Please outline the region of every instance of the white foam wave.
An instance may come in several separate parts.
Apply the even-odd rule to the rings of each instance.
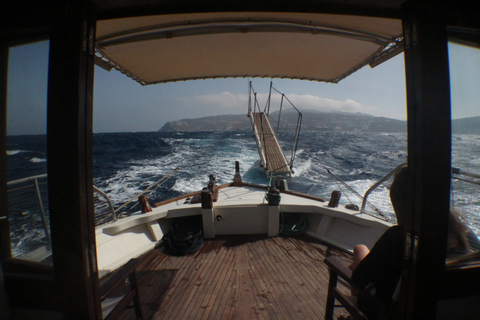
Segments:
[[[135,161],[126,169],[118,171],[106,181],[95,181],[96,185],[106,192],[114,203],[121,203],[140,193],[148,186],[157,181],[164,175],[168,174],[177,167],[181,169],[172,177],[176,180],[172,188],[176,192],[188,193],[200,190],[207,185],[209,174],[216,174],[218,184],[224,184],[232,181],[235,171],[235,161],[239,161],[241,174],[250,168],[258,157],[254,144],[241,142],[237,142],[235,147],[239,149],[232,152],[229,142],[215,147],[215,150],[211,150],[205,140],[199,139],[185,139],[181,142],[176,139],[171,139],[167,142],[174,146],[174,152],[168,155],[153,159],[146,159]]]
[[[103,181],[95,181],[96,186],[100,188],[104,192],[107,194],[114,204],[120,204],[125,202],[141,192],[147,186],[154,182],[152,181],[148,181],[140,177],[138,167],[133,166],[128,169],[120,171],[107,180]]]
[[[475,158],[477,157],[473,158],[472,158],[470,162],[470,163],[472,166],[473,167],[480,167],[480,158]]]
[[[7,150],[6,153],[9,156],[15,155],[23,152],[27,152],[23,150]]]
[[[261,183],[259,177],[265,175],[255,162],[259,159],[254,139],[196,139],[180,137],[179,139],[171,138],[164,139],[173,149],[172,153],[165,156],[134,161],[130,161],[131,166],[124,170],[120,170],[103,183],[114,203],[121,203],[132,198],[153,183],[177,167],[181,167],[168,184],[170,191],[185,193],[198,191],[207,185],[209,174],[216,174],[218,185],[231,182],[234,174],[235,166],[235,161],[239,161],[241,174],[246,182]],[[341,205],[351,202],[360,206],[362,202],[346,188],[326,172],[326,167],[339,177],[346,179],[346,183],[362,196],[373,183],[376,176],[382,174],[381,169],[387,165],[392,167],[406,155],[405,151],[361,149],[352,156],[352,150],[345,147],[339,147],[332,150],[323,150],[319,147],[312,151],[302,149],[298,150],[294,165],[294,174],[288,184],[292,190],[303,192],[329,199],[332,190],[342,190]],[[369,197],[376,204],[377,197],[389,202],[389,192],[387,188],[380,188]],[[477,157],[466,157],[464,152],[456,152],[462,156],[462,162],[477,162],[477,168],[480,161]],[[357,161],[363,165],[357,165]]]
[[[198,191],[202,189],[202,188],[206,186],[205,181],[205,179],[201,179],[198,177],[194,179],[177,179],[173,188],[174,190],[179,191],[183,193],[188,193]]]
[[[306,174],[310,171],[312,164],[312,159],[300,160],[298,159],[294,162],[292,178],[293,177],[298,177],[302,176]]]
[[[36,157],[34,157],[30,159],[30,162],[34,163],[38,163],[47,162],[47,160],[45,159],[40,158]]]

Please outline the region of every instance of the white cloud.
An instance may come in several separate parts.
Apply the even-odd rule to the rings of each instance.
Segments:
[[[351,99],[342,100],[338,100],[311,95],[286,94],[289,100],[301,111],[314,110],[326,112],[339,111],[346,112],[375,114],[379,112],[379,107],[368,105],[363,105],[359,102]],[[216,94],[199,95],[188,98],[188,104],[193,105],[202,106],[207,108],[212,107],[224,109],[222,113],[235,111],[236,112],[246,110],[248,103],[248,95],[244,94],[238,94],[226,91]],[[280,107],[281,95],[277,93],[272,93],[271,100],[271,111],[275,111]],[[264,108],[268,98],[268,93],[258,93],[257,96],[260,108]],[[287,108],[288,102],[284,101],[283,108]]]
[[[237,94],[226,91],[216,94],[198,95],[188,99],[193,101],[189,102],[206,106],[212,106],[219,107],[223,109],[236,110],[245,110],[247,106],[248,102],[248,96],[244,94]]]
[[[349,112],[355,112],[370,113],[376,109],[375,107],[362,105],[360,102],[350,99],[342,100],[338,100],[311,95],[297,95],[293,94],[288,96],[291,101],[295,103],[298,109],[305,110],[309,109],[316,110],[326,112],[336,111]]]

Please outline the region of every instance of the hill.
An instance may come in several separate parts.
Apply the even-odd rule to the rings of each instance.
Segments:
[[[303,112],[302,125],[301,131],[348,131],[371,132],[406,132],[407,126],[405,121],[398,120],[384,117],[375,117],[370,115],[358,113],[327,113],[310,111],[312,112]],[[185,119],[167,122],[159,131],[164,132],[199,131],[244,131],[251,130],[250,119],[245,115],[221,115],[192,119]],[[480,117],[472,117],[468,118],[456,119],[452,121],[452,129],[454,134],[480,134]],[[289,113],[284,113],[280,122],[280,130],[295,130],[297,120],[297,116]],[[276,112],[270,115],[271,124],[276,128],[278,117]]]
[[[193,131],[230,131],[239,130],[241,131],[250,129],[250,119],[245,115],[221,115],[217,116],[212,116],[193,119],[184,119],[176,121],[169,121],[158,131],[162,132],[170,132]]]
[[[452,123],[452,129],[453,133],[460,134],[480,134],[480,116],[476,116],[478,117],[473,117],[458,119],[453,120]]]
[[[302,131],[361,131],[384,132],[402,132],[406,131],[406,122],[398,120],[362,114],[346,113],[334,113],[304,112],[302,120]],[[222,131],[235,130],[242,131],[251,130],[250,119],[245,115],[222,115],[193,119],[185,119],[167,122],[159,131],[164,132],[197,131]],[[280,130],[295,130],[297,122],[297,116],[288,113],[284,113],[280,121]],[[275,128],[279,117],[275,112],[270,115],[271,123]]]

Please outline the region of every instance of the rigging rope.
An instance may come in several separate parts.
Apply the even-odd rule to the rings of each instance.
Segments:
[[[155,186],[158,186],[154,189],[150,193],[157,189],[160,186],[166,181],[181,168],[177,167],[169,173],[151,185],[143,191],[133,197],[128,201],[113,211],[115,212],[115,213],[129,204],[134,201],[137,201],[140,196],[144,195],[145,193]],[[137,202],[136,203],[132,208],[136,206],[139,203]]]
[[[340,183],[344,186],[361,200],[363,200],[363,196],[362,196],[355,190],[340,178],[331,172],[325,165],[320,163],[321,165],[327,172],[329,174],[337,180],[337,186],[341,189],[343,188],[338,184]],[[371,202],[367,201],[366,200],[366,204],[370,207],[378,214],[382,217],[386,219],[390,219],[384,214],[383,214],[381,210],[375,207]],[[345,192],[345,196],[350,203],[353,203],[349,198],[347,194]]]

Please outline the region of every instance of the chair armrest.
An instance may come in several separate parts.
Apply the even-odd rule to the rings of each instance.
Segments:
[[[366,289],[359,286],[355,284],[352,280],[352,271],[346,266],[344,262],[335,257],[331,256],[324,260],[325,264],[329,267],[331,272],[335,274],[342,279],[349,285],[359,293],[365,295],[367,299],[379,305],[383,305],[379,300],[373,297]]]
[[[329,256],[331,257],[327,257],[324,261],[327,266],[335,273],[341,278],[345,280],[349,283],[351,283],[352,272],[344,263],[344,262],[333,256]]]
[[[100,286],[100,296],[102,301],[106,299],[107,297],[117,286],[125,284],[126,279],[134,272],[140,261],[139,259],[130,259],[129,261],[116,271],[114,273],[107,281]]]
[[[329,268],[330,272],[329,289],[326,305],[325,318],[327,320],[333,320],[333,317],[335,305],[335,299],[347,310],[354,319],[361,320],[368,320],[366,316],[358,309],[356,297],[342,292],[337,286],[337,281],[338,277],[349,285],[357,290],[357,292],[361,292],[362,290],[354,285],[351,279],[352,275],[352,271],[346,266],[344,262],[333,256],[325,258],[324,262]]]
[[[332,294],[330,298],[327,297],[327,304],[330,303],[328,314],[326,311],[326,319],[332,319],[334,302],[334,297],[342,304],[353,317],[355,319],[367,319],[363,312],[358,309],[356,297],[344,293],[336,287],[337,277],[339,277],[356,290],[358,294],[362,294],[364,298],[371,302],[373,304],[378,306],[380,312],[387,310],[387,306],[364,289],[359,287],[352,282],[352,271],[346,266],[344,262],[333,256],[329,256],[324,260],[325,264],[330,268],[330,274],[329,295]]]

